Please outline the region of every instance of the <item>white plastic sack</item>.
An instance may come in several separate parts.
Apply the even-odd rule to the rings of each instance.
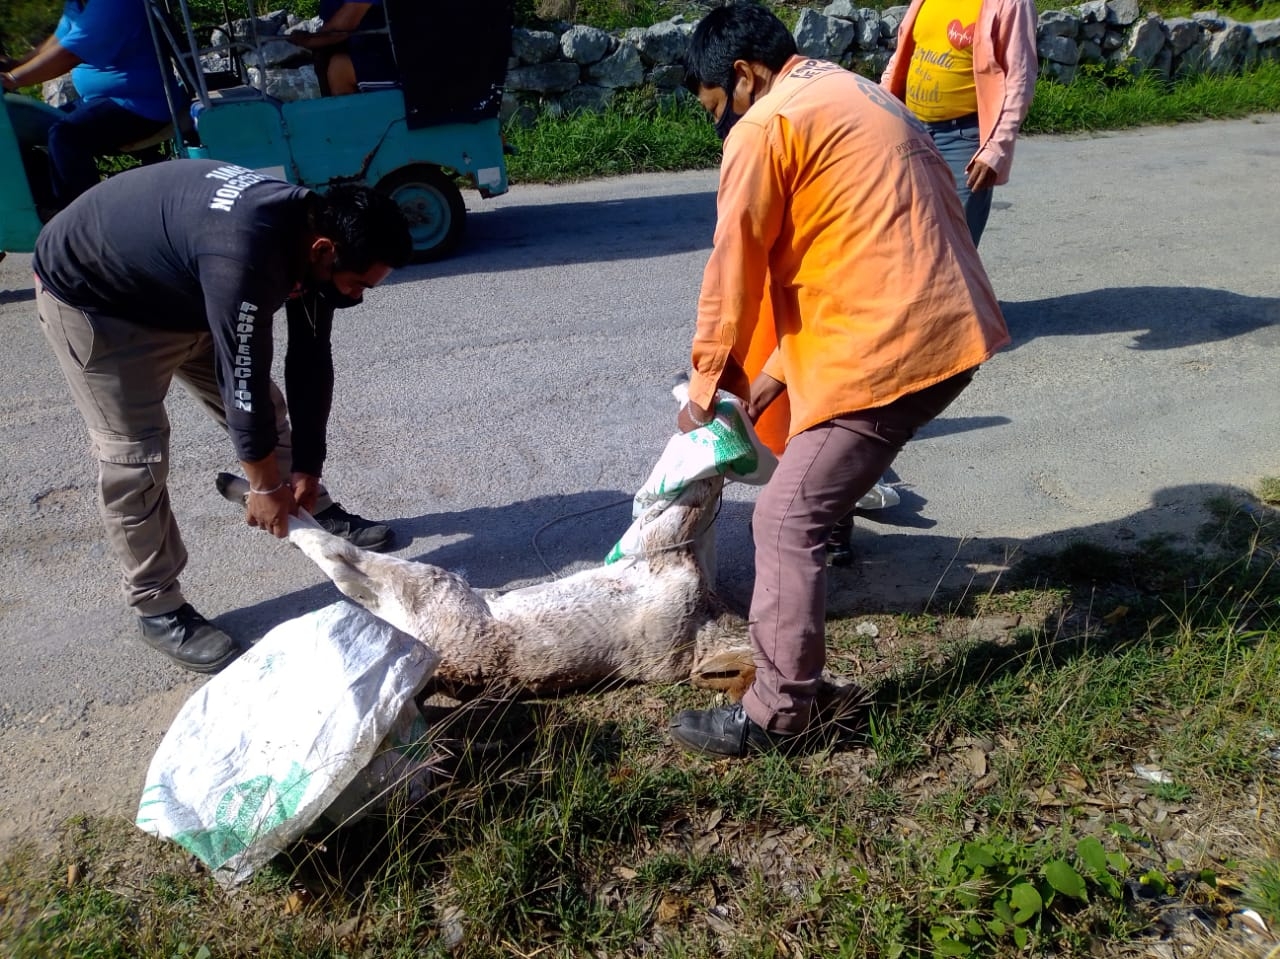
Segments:
[[[351,603],[342,601],[279,625],[191,697],[175,719],[151,762],[136,821],[145,832],[175,841],[205,863],[223,881],[239,882],[299,838],[373,759],[385,737],[436,668],[439,658],[432,650]]]
[[[686,433],[678,433],[671,438],[655,466],[633,500],[633,523],[606,556],[605,563],[609,564],[640,553],[640,532],[660,513],[677,500],[693,481],[719,475],[753,485],[764,485],[776,470],[777,458],[761,441],[747,416],[744,404],[734,395],[719,390],[716,395],[713,419],[710,423]],[[687,402],[688,384],[682,383],[673,388],[673,393],[682,406]]]
[[[878,481],[869,491],[860,498],[856,505],[859,510],[872,510],[888,508],[899,505],[900,501],[900,494],[893,487]]]
[[[357,774],[324,812],[324,818],[335,826],[347,825],[373,812],[384,810],[394,798],[410,806],[423,800],[442,780],[439,767],[442,761],[450,757],[436,748],[425,718],[414,699],[410,698],[406,702],[372,761]]]

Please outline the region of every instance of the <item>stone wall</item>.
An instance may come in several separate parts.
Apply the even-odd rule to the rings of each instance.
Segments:
[[[1139,73],[1152,69],[1165,78],[1199,72],[1233,73],[1263,57],[1280,59],[1280,19],[1240,24],[1210,11],[1166,20],[1154,14],[1140,15],[1138,0],[1090,0],[1078,6],[1039,15],[1037,45],[1042,76],[1069,83],[1082,64],[1105,64]],[[547,30],[514,29],[503,106],[503,118],[532,119],[541,108],[559,113],[605,109],[620,90],[646,88],[661,96],[682,92],[683,70],[680,61],[694,23],[678,17],[653,26],[610,33],[592,26],[563,24]],[[794,30],[799,50],[807,56],[833,60],[867,76],[878,78],[896,45],[897,29],[908,7],[894,6],[881,10],[855,6],[852,0],[837,0],[821,8],[802,9]],[[308,52],[281,38],[289,31],[318,29],[319,20],[300,21],[280,11],[256,19],[261,49],[244,57],[250,78],[283,101],[319,96],[319,89]],[[244,19],[213,33],[214,46],[251,37],[251,22]],[[227,55],[207,55],[206,69],[229,69]],[[66,96],[50,88],[45,99]]]
[[[1152,69],[1165,77],[1201,72],[1234,73],[1261,57],[1280,58],[1280,19],[1244,24],[1207,12],[1167,20],[1139,13],[1138,0],[1090,0],[1080,6],[1039,15],[1036,44],[1043,76],[1070,83],[1082,63],[1107,64],[1140,73]],[[679,18],[647,28],[635,28],[614,34],[578,24],[545,31],[515,29],[504,110],[509,115],[540,106],[566,111],[605,108],[618,90],[650,85],[659,92],[680,89],[683,79],[680,57],[694,24]],[[836,0],[822,8],[802,9],[794,31],[800,53],[837,62],[867,76],[879,78],[896,45],[897,30],[908,7],[894,6],[879,10],[857,6],[850,0]]]

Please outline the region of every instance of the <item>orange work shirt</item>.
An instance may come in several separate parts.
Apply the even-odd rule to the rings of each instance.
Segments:
[[[772,311],[778,347],[763,369],[786,384],[791,410],[788,437],[838,416],[883,405],[979,365],[1010,341],[999,306],[971,239],[951,173],[926,132],[885,89],[829,62],[793,57],[731,131],[724,148],[713,251],[704,270],[692,354],[690,401],[709,409],[717,387],[747,396],[747,361],[766,298]]]

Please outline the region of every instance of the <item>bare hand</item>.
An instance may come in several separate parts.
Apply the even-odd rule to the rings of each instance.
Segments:
[[[972,160],[967,170],[967,184],[971,192],[977,192],[994,187],[998,175],[994,169],[978,160]]]
[[[296,507],[309,513],[314,513],[316,504],[321,488],[321,481],[319,477],[304,473],[294,472],[291,476],[291,480]]]
[[[747,404],[747,415],[753,424],[758,421],[763,412],[785,391],[786,387],[784,383],[772,377],[762,371],[752,382],[750,388],[750,394]]]
[[[677,421],[677,427],[681,433],[687,433],[710,423],[713,418],[712,412],[689,402],[680,408]]]
[[[250,493],[247,498],[246,507],[246,520],[248,525],[266,530],[279,538],[285,538],[288,533],[288,518],[298,510],[292,488],[286,483],[269,493]]]

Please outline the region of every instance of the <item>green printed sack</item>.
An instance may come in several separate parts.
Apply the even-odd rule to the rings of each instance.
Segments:
[[[431,649],[349,602],[342,601],[276,626],[262,640],[193,695],[175,718],[150,765],[136,820],[143,831],[178,842],[226,883],[242,882],[284,848],[296,841],[373,761],[384,740],[437,667],[438,657]]]
[[[719,475],[751,485],[764,485],[777,467],[777,458],[761,441],[747,416],[742,400],[721,390],[716,395],[713,419],[707,425],[671,438],[655,466],[633,500],[633,523],[606,556],[605,563],[609,564],[640,553],[640,531],[676,500],[694,481]],[[671,391],[682,406],[687,402],[687,384],[681,383]]]

